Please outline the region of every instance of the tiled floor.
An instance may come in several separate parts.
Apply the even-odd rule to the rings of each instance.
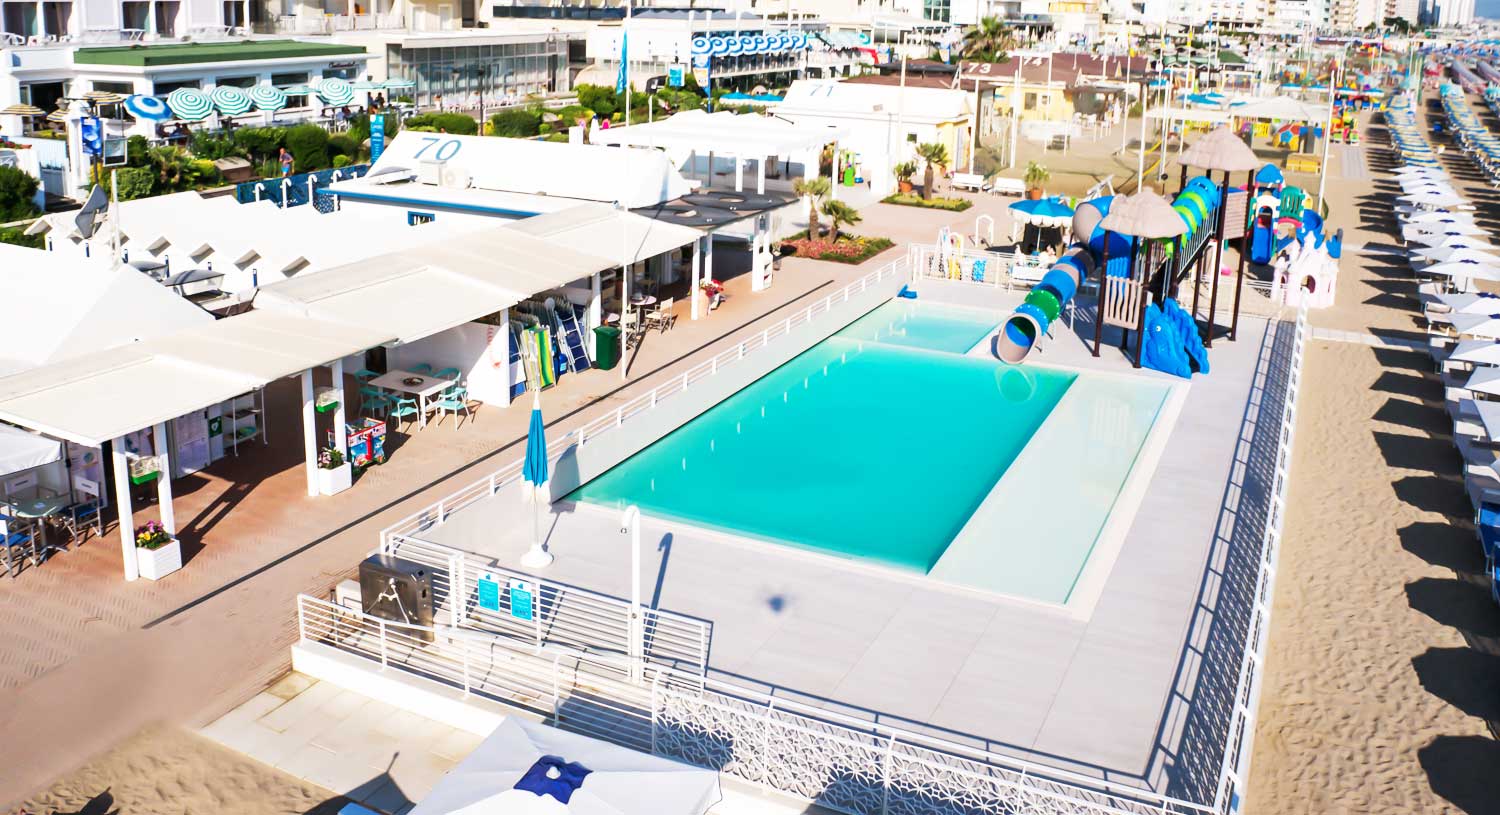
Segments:
[[[203,735],[283,771],[353,799],[379,811],[399,815],[425,796],[442,776],[482,741],[475,735],[422,718],[387,704],[298,674],[290,674],[201,730]]]

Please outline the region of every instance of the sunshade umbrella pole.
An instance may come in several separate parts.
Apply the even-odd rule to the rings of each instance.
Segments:
[[[1239,260],[1237,266],[1236,284],[1229,340],[1234,342],[1237,337],[1237,329],[1247,254],[1246,239],[1247,230],[1241,232],[1240,237]],[[1247,189],[1246,207],[1247,217],[1249,216],[1250,192],[1253,186],[1254,173],[1250,172],[1247,177]],[[1226,180],[1229,175],[1226,171]]]

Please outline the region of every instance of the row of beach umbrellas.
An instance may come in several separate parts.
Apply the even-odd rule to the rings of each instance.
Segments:
[[[1393,99],[1388,109],[1386,117],[1393,146],[1400,154],[1406,166],[1436,168],[1440,166],[1435,153],[1417,125],[1412,98],[1408,95],[1404,94]]]
[[[358,92],[370,93],[411,88],[416,84],[410,79],[395,79],[379,82],[360,81],[352,83],[336,78],[324,78],[318,85],[311,87],[301,84],[278,88],[268,85],[258,85],[243,89],[231,86],[218,86],[207,92],[194,88],[177,88],[164,98],[146,95],[134,95],[123,100],[126,110],[135,118],[153,121],[163,121],[174,118],[185,121],[203,121],[215,112],[230,116],[244,115],[254,109],[266,112],[274,112],[287,107],[289,97],[315,95],[328,105],[340,106],[350,104]]]
[[[1500,281],[1500,250],[1484,238],[1486,231],[1475,222],[1473,211],[1466,198],[1455,190],[1446,172],[1440,168],[1408,166],[1398,169],[1395,176],[1402,189],[1397,210],[1402,220],[1402,234],[1407,243],[1412,266],[1418,275],[1449,279],[1465,298],[1456,311],[1482,306],[1488,308],[1494,306],[1493,302],[1464,296],[1472,280]],[[1500,338],[1500,320],[1496,320],[1495,338]]]
[[[1447,115],[1453,135],[1462,148],[1493,180],[1500,179],[1500,142],[1479,119],[1474,113],[1463,90],[1458,85],[1446,84],[1441,89],[1441,103]]]

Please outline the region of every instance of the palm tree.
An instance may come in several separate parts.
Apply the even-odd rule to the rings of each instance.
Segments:
[[[979,24],[965,33],[962,46],[962,56],[967,59],[983,62],[1004,62],[1008,60],[1008,53],[1017,47],[1017,42],[1012,30],[1005,26],[998,17],[988,16],[981,19]]]
[[[932,196],[935,179],[935,169],[939,166],[945,166],[949,160],[949,156],[946,146],[941,143],[923,143],[916,146],[916,153],[925,162],[924,183],[922,194],[922,198],[928,201]]]
[[[159,146],[150,148],[147,155],[148,165],[156,172],[157,178],[156,190],[164,192],[176,192],[183,188],[191,169],[190,163],[191,159],[187,152],[177,146]]]
[[[823,200],[831,191],[831,183],[828,178],[820,176],[809,179],[799,179],[794,181],[793,188],[795,194],[811,199],[808,234],[809,239],[815,239],[819,237],[820,232],[818,216]]]
[[[858,212],[848,204],[842,201],[836,199],[827,201],[822,204],[822,212],[829,217],[831,223],[830,234],[830,244],[838,241],[840,224],[851,225],[859,223],[862,219]]]

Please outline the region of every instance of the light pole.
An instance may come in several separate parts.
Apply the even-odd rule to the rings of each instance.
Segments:
[[[643,630],[641,612],[641,589],[640,580],[641,558],[640,528],[641,516],[637,505],[629,505],[621,515],[621,534],[630,534],[631,544],[631,604],[628,628],[628,653],[630,664],[630,675],[633,682],[639,683],[643,677]]]

